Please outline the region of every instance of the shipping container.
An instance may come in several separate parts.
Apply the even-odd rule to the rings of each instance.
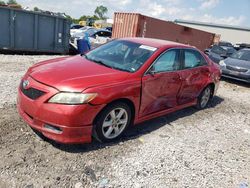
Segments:
[[[56,53],[66,54],[69,50],[70,24],[69,21],[65,18],[61,16],[54,16],[42,13],[17,9],[6,7],[0,7],[0,50],[16,51],[33,52]]]
[[[169,21],[165,21],[158,19],[135,13],[114,13],[114,23],[113,27],[112,38],[135,37],[141,37],[154,38],[168,40],[185,44],[188,44],[196,47],[202,51],[212,45],[214,40],[215,34],[179,25]]]

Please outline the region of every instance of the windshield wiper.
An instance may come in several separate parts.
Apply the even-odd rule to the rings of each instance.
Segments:
[[[83,55],[86,59],[101,65],[103,65],[107,67],[111,67],[107,65],[100,60],[97,60],[89,58],[86,54],[81,54],[82,57]]]
[[[104,63],[103,61],[99,60],[92,59],[87,56],[88,55],[83,54],[82,56],[83,56],[87,59],[91,61],[104,66],[109,68],[123,71],[128,72],[132,73],[131,72],[131,71],[124,69],[116,67],[111,66]]]
[[[124,69],[116,67],[113,67],[113,69],[114,69],[127,72],[131,73],[133,71],[131,71]]]
[[[100,60],[98,60],[88,59],[98,64],[105,66],[109,68],[113,68],[113,67],[106,64],[102,61]]]

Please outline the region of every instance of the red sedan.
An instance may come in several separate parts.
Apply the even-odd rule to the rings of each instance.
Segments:
[[[46,137],[61,143],[90,143],[93,135],[100,141],[105,142],[120,138],[128,126],[135,124],[181,109],[191,106],[195,106],[200,109],[205,108],[216,92],[221,75],[220,70],[209,58],[196,48],[177,43],[155,39],[137,38],[126,38],[112,41],[93,50],[82,56],[65,57],[42,62],[31,67],[23,77],[18,92],[18,110],[21,116],[32,128],[41,133]]]

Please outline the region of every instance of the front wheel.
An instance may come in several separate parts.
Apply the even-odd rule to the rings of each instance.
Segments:
[[[198,109],[202,109],[206,108],[211,98],[212,94],[212,90],[210,86],[207,86],[201,93],[199,97],[198,98],[197,104],[196,107]]]
[[[114,103],[108,106],[100,113],[96,119],[95,124],[95,136],[99,141],[104,142],[108,142],[120,138],[130,123],[131,121],[131,112],[130,108],[126,103],[118,102],[119,103]]]

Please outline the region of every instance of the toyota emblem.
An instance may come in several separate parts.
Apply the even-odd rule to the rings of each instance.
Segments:
[[[29,81],[28,80],[24,80],[22,84],[23,88],[26,89],[27,89],[29,85]]]

